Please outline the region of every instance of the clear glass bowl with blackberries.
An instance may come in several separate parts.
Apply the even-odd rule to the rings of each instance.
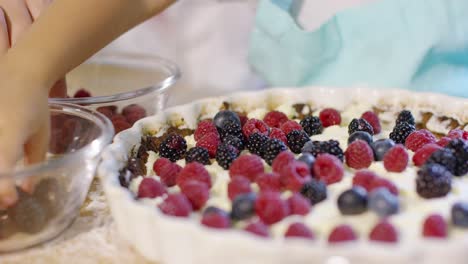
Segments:
[[[79,106],[65,104],[49,103],[51,119],[51,136],[46,161],[33,165],[23,166],[19,163],[17,169],[10,173],[0,174],[0,179],[7,179],[15,182],[19,185],[26,180],[34,183],[35,188],[26,193],[18,186],[17,189],[19,199],[14,205],[4,210],[0,210],[0,252],[7,252],[21,249],[39,244],[56,236],[68,227],[77,216],[89,190],[103,148],[112,141],[114,133],[110,120],[98,112]]]
[[[78,104],[99,111],[110,119],[114,126],[116,133],[131,127],[137,121],[142,118],[156,113],[165,108],[169,95],[169,90],[180,77],[180,71],[176,64],[170,61],[154,55],[118,52],[104,52],[96,55],[69,73],[66,77],[66,83],[68,94],[67,98],[51,98],[53,102]]]

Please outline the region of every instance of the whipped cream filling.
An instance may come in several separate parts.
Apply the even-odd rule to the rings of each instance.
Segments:
[[[417,169],[411,161],[413,153],[408,149],[410,157],[408,167],[401,173],[386,172],[382,162],[373,162],[369,169],[375,172],[380,176],[391,180],[399,189],[400,210],[398,214],[389,217],[389,221],[395,225],[399,233],[400,241],[408,242],[422,238],[422,223],[429,214],[436,213],[440,214],[449,221],[451,208],[454,203],[460,201],[468,201],[468,177],[452,177],[452,190],[446,197],[431,199],[420,198],[416,191],[415,181],[417,174]],[[326,200],[314,206],[309,214],[305,216],[290,216],[271,226],[270,231],[274,238],[281,239],[290,223],[298,221],[303,222],[313,230],[318,238],[325,239],[334,227],[340,224],[350,224],[361,239],[367,239],[368,235],[379,219],[377,215],[370,211],[354,216],[345,216],[341,214],[337,206],[337,198],[344,191],[352,187],[352,180],[355,170],[351,169],[345,165],[345,174],[342,181],[327,186],[328,196]],[[212,164],[206,167],[212,178],[212,186],[206,206],[215,206],[227,211],[231,211],[231,202],[228,198],[227,188],[230,178],[228,171],[222,169],[213,159]],[[347,148],[348,130],[347,126],[332,126],[324,129],[323,134],[311,136],[311,139],[320,141],[332,139],[338,140],[343,151]],[[355,105],[342,114],[342,124],[348,124],[350,120],[368,109]],[[383,125],[382,133],[374,136],[374,140],[381,138],[387,138],[390,132],[394,121],[394,114],[384,114],[385,119],[389,120],[388,125]],[[154,161],[159,157],[156,153],[148,151],[147,176],[159,180],[152,168]],[[267,112],[263,107],[249,113],[248,117],[262,119]],[[135,196],[138,191],[138,187],[143,177],[136,177],[130,184],[129,188]],[[153,199],[141,199],[143,203],[153,206],[157,205],[163,201],[164,197]],[[462,229],[451,228],[451,238],[460,237],[464,234]],[[194,137],[190,135],[185,137],[188,148],[194,147],[196,143]],[[178,192],[180,188],[176,186],[169,188],[169,192]],[[288,107],[281,105],[276,110],[286,111]],[[192,213],[192,218],[199,219],[200,213]],[[271,167],[265,163],[265,171],[271,171]],[[258,186],[252,182],[252,189],[258,191]],[[184,166],[186,161],[180,160],[177,164]],[[284,192],[284,197],[290,196],[290,192]]]

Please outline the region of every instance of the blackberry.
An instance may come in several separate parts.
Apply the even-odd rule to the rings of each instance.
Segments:
[[[299,130],[294,130],[287,134],[287,139],[288,145],[292,152],[296,153],[297,154],[301,153],[301,151],[303,147],[310,139],[306,132]]]
[[[310,136],[320,134],[323,132],[323,127],[321,122],[319,118],[315,116],[308,116],[306,117],[300,121],[300,124],[303,128],[306,133]]]
[[[221,167],[226,170],[230,167],[231,163],[238,157],[239,153],[239,152],[236,148],[231,145],[226,144],[222,143],[218,148],[216,154],[216,160]]]
[[[455,176],[456,170],[457,160],[453,153],[450,149],[440,149],[431,154],[427,160],[426,163],[427,164],[433,163],[438,164],[444,167],[451,173]]]
[[[253,154],[255,154],[259,156],[263,156],[262,153],[264,146],[268,140],[269,139],[266,135],[259,133],[253,133],[253,134],[249,136],[247,143],[247,149]]]
[[[27,194],[19,191],[19,199],[17,204],[13,208],[8,209],[8,213],[11,217],[17,226],[18,230],[26,233],[33,234],[40,232],[46,225],[48,221],[47,213],[45,208],[35,199]]]
[[[227,136],[223,137],[222,142],[233,146],[237,148],[240,151],[244,150],[243,134],[238,137],[234,135],[225,135]]]
[[[448,194],[451,189],[451,185],[452,175],[446,168],[439,164],[432,163],[424,165],[417,173],[416,186],[416,190],[418,194],[422,197],[427,199],[432,198],[442,197]]]
[[[224,125],[222,127],[217,129],[222,139],[230,135],[240,138],[242,137],[242,131],[241,124],[238,122],[234,120],[225,120],[222,125]]]
[[[325,183],[321,181],[318,181],[314,179],[310,181],[305,183],[302,187],[300,191],[301,194],[305,197],[310,200],[311,204],[314,205],[326,199],[327,197],[327,188]]]
[[[343,151],[339,145],[339,142],[335,140],[330,140],[326,141],[310,141],[306,143],[302,149],[302,152],[311,153],[316,158],[319,154],[326,153],[333,155],[340,159],[343,163],[344,158],[344,154]]]
[[[389,138],[393,140],[396,144],[405,144],[406,139],[411,133],[415,131],[415,126],[405,122],[401,122],[396,125],[395,126],[389,136]]]
[[[455,139],[450,141],[446,147],[447,149],[451,150],[456,160],[456,164],[454,172],[455,177],[456,176],[462,176],[468,173],[468,142],[461,139]]]
[[[184,156],[187,148],[187,144],[184,138],[176,133],[171,133],[173,134],[168,135],[161,143],[159,148],[160,156],[163,157],[167,158],[173,162],[175,162],[180,159]]]
[[[263,159],[270,165],[272,165],[273,160],[277,157],[277,155],[283,151],[286,151],[287,149],[286,145],[281,140],[277,139],[269,139],[264,146],[263,151]]]
[[[190,149],[187,152],[185,157],[186,163],[196,162],[200,163],[204,165],[210,165],[211,163],[209,154],[208,150],[202,147],[194,147]]]
[[[409,124],[415,126],[415,120],[412,114],[409,110],[402,110],[398,115],[397,119],[395,124],[397,125],[404,122]]]
[[[372,136],[374,133],[372,126],[364,119],[362,118],[357,119],[355,118],[352,120],[348,126],[348,134],[350,135],[357,131],[363,131],[368,133]]]

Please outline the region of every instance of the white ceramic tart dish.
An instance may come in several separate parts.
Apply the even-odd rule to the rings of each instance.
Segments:
[[[302,88],[281,88],[255,92],[246,92],[220,97],[204,99],[190,104],[174,107],[139,121],[131,128],[114,137],[114,143],[107,147],[103,154],[103,160],[98,169],[98,174],[103,184],[105,193],[120,234],[148,259],[162,263],[272,263],[334,263],[338,264],[353,263],[441,263],[448,260],[452,263],[468,263],[468,230],[451,228],[448,239],[428,239],[421,236],[422,218],[432,212],[438,213],[449,219],[452,203],[459,201],[468,201],[468,177],[455,177],[451,194],[443,198],[425,200],[416,196],[415,187],[416,167],[410,163],[403,173],[386,173],[381,164],[371,165],[371,169],[395,182],[404,199],[401,212],[390,219],[399,231],[400,237],[399,242],[394,244],[376,243],[368,240],[368,232],[379,218],[369,213],[357,216],[342,216],[336,208],[337,195],[350,187],[354,170],[345,167],[345,175],[342,181],[330,186],[327,200],[314,206],[309,214],[299,219],[312,228],[316,238],[312,241],[300,239],[285,239],[283,235],[285,228],[292,221],[289,216],[271,228],[271,238],[261,238],[238,229],[220,230],[201,226],[199,213],[193,212],[188,219],[168,216],[160,212],[153,201],[146,202],[137,200],[132,190],[132,182],[129,188],[121,187],[119,176],[144,135],[162,136],[169,127],[195,130],[200,119],[212,118],[221,109],[228,108],[237,112],[247,113],[249,118],[255,117],[261,119],[266,112],[273,110],[281,111],[290,117],[312,112],[316,116],[321,109],[330,107],[341,111],[341,127],[346,133],[346,139],[339,128],[328,127],[314,140],[324,140],[323,135],[340,141],[342,150],[346,150],[347,126],[352,118],[358,117],[367,110],[377,111],[383,126],[381,137],[387,137],[397,114],[403,109],[410,110],[418,123],[434,133],[445,134],[451,129],[457,127],[468,131],[468,99],[458,98],[429,93],[419,93],[396,89],[382,90],[364,88],[340,89],[321,87]],[[358,241],[328,245],[327,238],[332,226],[344,223],[351,225],[358,235]],[[213,180],[212,192],[221,193],[226,197],[226,191],[218,182],[230,178],[218,165],[210,165],[209,171]],[[217,200],[210,199],[208,203],[228,210],[228,200],[221,198]],[[150,166],[147,175],[155,175]],[[186,144],[193,146],[189,136]]]

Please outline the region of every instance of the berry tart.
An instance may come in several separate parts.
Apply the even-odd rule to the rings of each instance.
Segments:
[[[132,128],[119,134],[105,152],[99,171],[111,209],[121,234],[149,259],[166,263],[363,263],[438,263],[448,258],[454,263],[466,263],[468,242],[468,100],[429,93],[416,93],[400,90],[297,88],[242,93],[224,97],[210,98],[170,109],[137,122]]]

